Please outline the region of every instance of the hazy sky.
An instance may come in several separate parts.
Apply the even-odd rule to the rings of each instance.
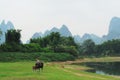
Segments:
[[[60,28],[64,23],[69,29],[72,33],[74,35],[78,34],[81,36],[85,33],[95,34],[101,37],[102,35],[107,34],[110,20],[111,20],[111,18],[115,16],[120,17],[120,0],[0,0],[0,22],[4,19],[6,22],[10,20],[14,25],[16,29],[22,29],[22,41],[24,41],[24,42],[30,38],[35,32],[44,32],[45,30],[49,30],[54,27]]]

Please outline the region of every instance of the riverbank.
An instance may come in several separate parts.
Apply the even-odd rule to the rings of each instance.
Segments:
[[[89,62],[94,61],[92,62],[101,61],[119,61],[120,58],[118,57],[106,57],[102,58],[90,58],[78,59],[74,61],[58,62],[46,62],[44,68],[44,70],[39,72],[40,71],[32,71],[32,66],[34,65],[34,61],[16,62],[0,62],[0,80],[120,80],[120,77],[118,76],[113,76],[103,75],[87,72],[83,71],[86,69],[89,69],[89,67],[73,65],[70,64],[74,63],[85,62]]]

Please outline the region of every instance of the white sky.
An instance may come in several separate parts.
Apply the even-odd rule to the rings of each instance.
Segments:
[[[22,29],[22,33],[21,31],[22,37],[22,41],[24,42],[31,38],[34,33],[37,32],[44,32],[45,30],[49,30],[54,27],[60,28],[64,23],[69,29],[72,33],[73,35],[77,35],[77,34],[81,36],[85,33],[95,34],[101,37],[102,35],[107,34],[110,20],[111,20],[111,18],[115,16],[120,17],[120,0],[0,0],[0,22],[3,20],[8,21],[10,20],[14,25],[16,29]]]

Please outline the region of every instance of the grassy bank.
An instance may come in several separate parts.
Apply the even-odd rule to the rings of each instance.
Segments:
[[[95,58],[85,58],[82,60],[78,59],[78,61],[89,62],[120,62],[120,57],[111,57],[107,56],[109,57],[105,57]]]
[[[45,65],[44,70],[39,72],[40,71],[32,71],[32,67],[34,64],[34,62],[30,62],[32,61],[28,62],[7,62],[5,63],[1,62],[0,65],[0,80],[120,80],[120,78],[118,77],[110,76],[100,75],[92,73],[90,73],[82,71],[82,69],[86,68],[82,66],[81,66],[69,65],[61,63],[45,63]]]

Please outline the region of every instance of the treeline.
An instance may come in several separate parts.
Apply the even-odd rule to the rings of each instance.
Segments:
[[[88,57],[92,57],[109,56],[120,56],[120,40],[118,39],[114,40],[110,40],[98,45],[97,45],[91,40],[90,39],[86,40],[81,44],[76,44],[73,37],[65,37],[61,36],[58,32],[53,32],[50,34],[44,37],[34,38],[36,39],[30,39],[30,40],[29,44],[22,44],[21,40],[21,30],[8,30],[8,32],[6,34],[6,39],[5,43],[0,45],[0,56],[6,57],[4,56],[5,52],[19,52],[14,55],[12,54],[14,53],[10,53],[6,54],[8,55],[10,59],[13,57],[14,59],[15,55],[18,59],[21,59],[18,55],[24,58],[24,55],[28,55],[26,60],[28,59],[33,60],[36,52],[40,54],[37,54],[38,58],[42,59],[41,58],[41,55],[43,59],[43,60],[54,61],[58,61],[67,60],[74,60],[75,58],[87,56]],[[7,59],[0,57],[0,61],[2,59]],[[10,55],[12,55],[12,56],[11,58]],[[9,59],[6,60],[10,61],[9,60]],[[42,55],[41,54],[42,53]]]
[[[78,58],[78,55],[77,46],[72,37],[63,37],[57,32],[52,32],[51,34],[41,38],[42,37],[40,37],[36,39],[30,39],[30,43],[28,44],[22,44],[21,39],[20,41],[21,37],[21,30],[8,30],[5,36],[6,36],[6,41],[5,43],[0,45],[0,56],[2,56],[6,53],[3,52],[18,52],[18,53],[21,52],[21,54],[23,53],[25,55],[25,54],[29,55],[32,54],[30,57],[34,57],[32,55],[34,55],[33,53],[39,52],[40,53],[46,53],[43,55],[45,56],[41,55],[43,59],[44,56],[44,58],[49,59],[48,57],[45,57],[49,55],[51,59],[52,60],[47,60],[50,61],[60,61],[58,60],[62,61],[62,59],[65,60],[74,60],[77,56]],[[24,56],[16,53],[15,55],[14,53],[14,57],[15,57],[15,56],[19,58],[17,55],[23,56],[24,58]],[[10,57],[10,55],[13,55],[12,53],[11,53],[9,54],[8,54],[10,59],[11,58],[13,57]],[[39,55],[41,54],[39,54],[37,55],[38,57],[36,58],[42,58]],[[31,58],[32,61],[33,58],[32,58]],[[45,54],[48,53],[50,54]],[[54,56],[54,60],[53,58]]]
[[[92,40],[88,39],[89,40],[84,41],[84,43],[80,45],[79,46],[79,53],[80,51],[79,55],[84,56],[89,56],[87,57],[91,56],[89,57],[93,56],[95,57],[106,56],[120,56],[120,39],[115,39],[117,40],[112,39],[114,40],[109,40],[101,44],[97,45],[95,45],[95,44]]]
[[[37,44],[42,48],[48,51],[57,52],[61,53],[62,52],[68,53],[74,56],[78,56],[77,47],[76,43],[74,42],[74,38],[70,37],[65,37],[59,36],[61,35],[57,32],[52,32],[51,34],[45,37],[41,38],[34,39],[30,39],[30,44]]]
[[[104,44],[98,45],[96,47],[96,52],[97,54],[95,55],[101,54],[99,55],[106,56],[120,56],[120,39],[115,39],[117,40],[112,39],[114,40],[107,40],[109,41],[102,43]]]
[[[0,46],[0,51],[3,52],[55,52],[53,53],[59,52],[57,53],[61,52],[59,53],[63,52],[68,53],[74,56],[78,56],[77,53],[78,55],[77,50],[77,46],[72,37],[61,37],[61,35],[57,32],[53,32],[49,35],[46,36],[42,38],[41,37],[36,39],[30,39],[30,43],[28,44],[22,44],[21,39],[20,41],[21,36],[20,31],[22,30],[8,30],[8,32],[6,34],[6,42]]]

